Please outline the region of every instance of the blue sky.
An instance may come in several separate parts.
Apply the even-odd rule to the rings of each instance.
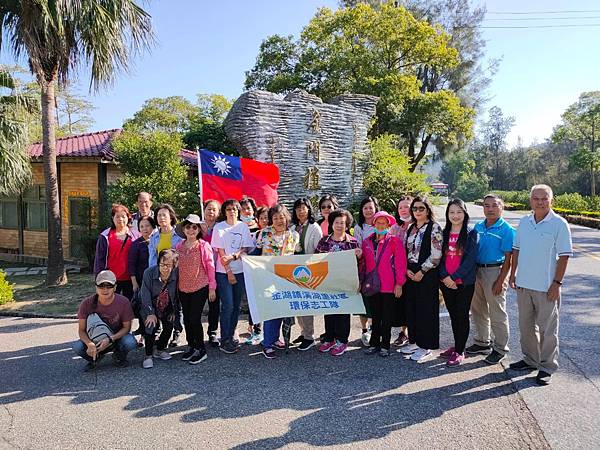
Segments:
[[[90,96],[97,109],[94,113],[96,130],[120,127],[125,119],[132,116],[148,98],[180,95],[194,100],[197,93],[219,93],[234,99],[243,91],[244,72],[253,66],[261,40],[272,34],[297,35],[320,6],[337,7],[337,0],[223,0],[216,2],[192,0],[153,0],[148,7],[159,42],[152,52],[138,59],[131,74],[120,74],[112,87]],[[519,135],[525,144],[546,139],[560,119],[560,115],[583,91],[599,89],[600,60],[597,49],[600,27],[589,28],[485,29],[484,34],[487,41],[487,57],[503,59],[488,91],[490,99],[488,106],[500,106],[506,115],[515,116],[516,124],[509,138],[510,145],[515,144]],[[577,10],[599,10],[595,13],[533,14],[529,16],[488,14],[487,19],[530,17],[549,17],[542,21],[511,21],[487,20],[485,26],[566,23],[600,23],[600,19],[558,20],[554,17],[600,16],[600,4],[594,0],[551,1],[535,0],[490,0],[485,3],[489,12],[504,11],[519,12]],[[87,92],[88,79],[84,71],[78,80],[82,92]],[[4,52],[0,57],[2,63],[13,63]]]

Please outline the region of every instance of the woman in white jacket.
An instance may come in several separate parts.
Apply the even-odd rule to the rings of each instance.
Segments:
[[[323,236],[321,226],[315,222],[312,205],[308,198],[303,197],[296,200],[293,206],[292,223],[291,230],[297,232],[300,237],[301,254],[313,254],[320,240]],[[303,351],[307,350],[315,344],[314,339],[314,316],[305,316],[303,317],[297,317],[298,323],[301,329],[301,335],[292,342],[298,344],[298,350]]]

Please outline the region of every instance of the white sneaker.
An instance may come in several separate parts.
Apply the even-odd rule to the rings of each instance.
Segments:
[[[399,351],[403,354],[408,355],[412,355],[413,353],[419,349],[419,347],[415,344],[409,344],[405,346],[400,350]]]
[[[153,355],[154,356],[162,360],[169,360],[172,358],[171,354],[164,350],[159,350],[155,349]]]
[[[369,331],[362,333],[361,339],[363,346],[368,347],[369,347],[369,344],[371,336],[371,332]]]
[[[148,356],[144,358],[143,363],[143,367],[144,369],[148,369],[153,368],[153,358],[152,356]]]
[[[418,348],[411,356],[410,359],[417,362],[425,360],[428,357],[432,354],[431,350],[427,349]]]

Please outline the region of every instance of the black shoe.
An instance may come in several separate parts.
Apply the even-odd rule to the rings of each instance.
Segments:
[[[200,349],[196,351],[195,351],[193,355],[189,360],[189,364],[195,365],[207,359],[207,354],[205,349]]]
[[[293,343],[291,344],[300,344],[304,341],[304,337],[301,335],[299,336],[291,342]]]
[[[497,364],[504,360],[506,356],[500,353],[495,350],[494,350],[483,360],[487,363],[491,365]]]
[[[519,371],[532,371],[536,369],[536,367],[530,365],[523,360],[513,363],[509,364],[509,369]]]
[[[189,361],[194,355],[196,351],[197,350],[190,347],[182,356],[182,360],[185,361]]]
[[[537,375],[536,378],[536,383],[539,385],[544,386],[550,384],[552,375],[544,371],[540,370]]]
[[[123,368],[128,366],[128,362],[126,358],[127,357],[122,357],[117,355],[113,353],[113,363],[115,367]]]
[[[316,341],[312,340],[303,339],[298,347],[298,350],[301,351],[305,351],[314,346]]]
[[[216,335],[215,334],[211,334],[210,336],[209,334],[209,344],[213,347],[219,347],[219,341]]]
[[[492,350],[493,349],[489,346],[482,346],[477,344],[473,344],[465,349],[466,354],[480,354],[487,355],[491,354]]]
[[[380,352],[380,348],[378,347],[369,347],[368,349],[364,350],[364,352],[366,355],[370,355],[379,354]]]
[[[179,337],[180,333],[179,332],[175,332],[174,334],[173,332],[173,337],[170,343],[169,342],[169,347],[174,348],[172,347],[177,347],[179,344]]]
[[[326,333],[324,333],[319,336],[320,343],[324,343],[326,338]]]
[[[221,344],[220,349],[222,351],[228,354],[233,354],[237,352],[238,350],[238,346],[233,343],[235,342],[231,341],[227,341],[227,342]]]

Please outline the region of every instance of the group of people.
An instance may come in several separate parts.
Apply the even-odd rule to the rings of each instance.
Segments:
[[[484,354],[486,363],[499,364],[508,354],[509,327],[506,299],[507,285],[516,288],[523,359],[509,366],[516,370],[538,370],[536,381],[547,385],[558,366],[558,322],[560,288],[572,250],[570,232],[565,220],[551,211],[552,189],[544,184],[531,188],[531,214],[523,218],[516,230],[502,218],[503,204],[501,197],[490,193],[483,201],[485,220],[472,225],[464,201],[453,198],[446,207],[444,228],[437,221],[432,206],[425,196],[401,197],[393,214],[381,210],[375,197],[365,197],[360,204],[356,226],[350,212],[341,208],[335,195],[325,195],[318,201],[319,218],[308,198],[296,199],[290,212],[283,204],[258,208],[252,198],[205,201],[202,220],[197,214],[189,214],[181,223],[170,204],[159,205],[153,212],[151,194],[143,192],[138,195],[138,212],[133,216],[125,205],[113,204],[111,227],[102,232],[98,240],[95,263],[96,293],[83,301],[78,311],[80,340],[73,347],[92,367],[99,358],[112,351],[115,365],[126,365],[126,354],[138,345],[145,345],[144,369],[153,367],[155,357],[164,361],[173,358],[167,347],[179,345],[179,334],[185,327],[187,348],[181,359],[195,365],[206,359],[202,313],[208,302],[208,342],[229,355],[238,352],[241,341],[236,331],[245,288],[242,260],[245,255],[283,256],[352,250],[355,255],[366,314],[359,316],[366,355],[388,356],[393,345],[409,360],[424,361],[439,347],[440,290],[450,317],[455,344],[438,354],[451,366],[461,365],[466,354]],[[325,332],[316,339],[313,316],[297,317],[300,333],[293,343],[303,352],[318,344],[318,351],[339,357],[347,351],[351,325],[350,314],[325,315]],[[283,318],[255,323],[249,313],[247,344],[262,345],[263,356],[272,360],[285,345],[279,337]],[[140,342],[129,332],[134,318],[138,318]],[[472,316],[475,331],[474,342],[467,347]],[[398,327],[398,338],[392,343],[392,328]]]

